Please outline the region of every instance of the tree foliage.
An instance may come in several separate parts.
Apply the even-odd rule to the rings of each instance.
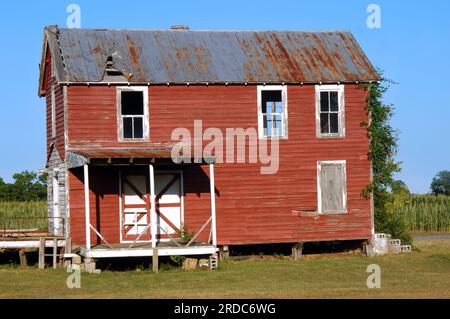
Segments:
[[[441,171],[438,173],[436,175],[433,179],[430,187],[433,194],[436,195],[442,194],[443,195],[450,195],[450,171],[443,170],[445,171]]]
[[[390,121],[394,113],[394,106],[391,104],[383,104],[383,97],[389,88],[389,81],[383,78],[380,82],[372,83],[367,86],[368,93],[367,100],[367,110],[370,115],[370,123],[361,123],[367,127],[370,143],[369,157],[372,163],[373,180],[370,185],[363,190],[363,196],[368,197],[373,191],[375,226],[375,231],[380,232],[389,233],[407,243],[411,242],[411,237],[407,232],[403,221],[397,213],[392,211],[390,207],[394,199],[394,191],[405,191],[406,186],[403,182],[394,180],[394,173],[400,172],[402,164],[394,160],[398,150],[398,131],[391,126]]]
[[[0,177],[0,201],[22,201],[45,200],[47,197],[47,174],[39,174],[32,172],[26,171],[22,171],[24,172],[17,173],[13,175],[14,183],[5,183]]]

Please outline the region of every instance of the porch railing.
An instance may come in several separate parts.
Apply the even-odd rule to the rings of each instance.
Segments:
[[[157,227],[167,236],[169,240],[179,247],[183,247],[186,248],[191,246],[199,236],[211,222],[213,217],[209,217],[209,218],[198,230],[186,244],[181,244],[180,241],[181,238],[175,238],[168,233],[159,223],[156,223]],[[150,222],[139,234],[135,240],[129,245],[129,248],[132,248],[139,240],[143,235],[147,233],[147,232],[151,226]],[[208,243],[212,243],[212,228],[210,228],[210,230],[208,238]]]
[[[3,218],[0,218],[0,238],[11,238],[34,237],[46,237],[55,236],[60,237],[64,236],[65,230],[65,221],[64,217],[7,217]]]

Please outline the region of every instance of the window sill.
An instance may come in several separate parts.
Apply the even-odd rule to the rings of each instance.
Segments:
[[[144,142],[148,142],[151,140],[147,138],[143,138],[145,139],[119,139],[118,142],[121,143],[135,143]]]
[[[348,211],[344,211],[342,212],[318,212],[318,215],[321,215],[325,216],[330,215],[341,215],[348,214]]]
[[[316,219],[320,217],[320,216],[337,215],[341,215],[348,214],[348,211],[342,212],[326,212],[310,211],[304,210],[298,209],[300,210],[292,210],[291,214],[292,216],[303,217],[315,217]]]
[[[329,134],[331,135],[317,135],[315,136],[319,139],[344,139],[345,137],[345,135],[341,135],[335,134],[337,135],[333,135]]]
[[[274,137],[262,136],[264,137],[259,137],[259,140],[288,140],[288,137],[286,136],[280,136]]]

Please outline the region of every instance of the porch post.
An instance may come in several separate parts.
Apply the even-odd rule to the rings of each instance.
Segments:
[[[216,215],[215,194],[215,185],[214,168],[214,164],[212,163],[210,165],[209,163],[210,187],[211,205],[211,222],[212,242],[213,246],[216,247],[217,245],[216,223]]]
[[[85,220],[86,242],[86,250],[90,250],[91,246],[90,229],[90,210],[89,189],[89,175],[88,164],[84,164],[84,187],[85,209]]]
[[[150,190],[150,209],[151,217],[150,215],[151,230],[151,234],[152,248],[156,248],[156,241],[157,227],[156,202],[155,188],[154,175],[154,168],[153,164],[150,164],[149,167]]]

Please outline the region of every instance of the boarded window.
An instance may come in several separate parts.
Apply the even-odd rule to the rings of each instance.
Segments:
[[[121,105],[120,109],[122,132],[122,139],[143,139],[145,131],[145,109],[146,107],[144,99],[144,91],[127,91],[125,90],[120,92]]]
[[[319,203],[319,213],[337,213],[346,212],[346,164],[342,161],[337,162],[319,162],[318,169]]]

